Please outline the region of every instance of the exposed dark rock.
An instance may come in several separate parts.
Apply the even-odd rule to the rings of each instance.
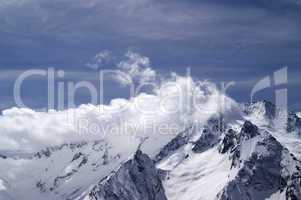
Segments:
[[[66,175],[59,176],[54,179],[54,183],[52,188],[50,189],[53,190],[59,186],[60,184],[69,179],[78,171],[73,169],[72,171],[65,174]]]
[[[40,159],[41,158],[44,156],[45,157],[50,157],[51,155],[51,149],[49,148],[48,148],[41,150],[41,151],[36,153],[34,156]]]
[[[79,168],[87,164],[88,160],[89,159],[85,156],[83,156],[83,158],[78,166],[78,168]]]
[[[107,165],[109,162],[109,152],[107,148],[106,148],[104,153],[102,157],[103,161],[102,163],[103,165]]]
[[[290,200],[300,200],[301,198],[301,172],[299,168],[298,172],[294,173],[289,181],[288,186],[286,192],[286,198]]]
[[[76,153],[73,157],[71,162],[72,162],[78,159],[82,156],[84,155],[80,152]]]
[[[268,117],[270,119],[274,119],[276,116],[276,107],[272,102],[264,100],[263,102],[265,107],[265,112],[266,110],[265,114],[267,118]]]
[[[156,169],[153,161],[145,154],[144,155],[139,149],[132,160],[130,160],[123,164],[117,172],[113,174],[105,180],[99,182],[92,190],[89,194],[89,199],[94,200],[133,200],[131,199],[140,200],[167,200],[157,169]]]
[[[88,145],[88,142],[84,141],[76,143],[72,143],[68,145],[71,150],[72,148],[72,150],[80,148],[84,146]]]
[[[239,166],[241,161],[240,159],[241,151],[241,146],[243,146],[243,142],[250,139],[260,135],[259,131],[257,126],[253,124],[250,121],[246,121],[243,125],[239,134],[237,135],[231,128],[225,136],[224,139],[221,144],[220,149],[219,149],[221,153],[224,153],[231,149],[231,153],[230,157],[232,161],[231,168]]]
[[[68,143],[51,147],[48,147],[44,149],[40,150],[40,151],[33,154],[33,157],[38,158],[38,159],[51,157],[51,155],[55,152],[59,151],[65,148],[69,148],[73,151],[87,145],[89,143],[85,141],[81,141],[83,142],[73,143],[66,144]]]
[[[160,169],[157,169],[157,172],[161,180],[165,180],[168,175],[169,171],[164,170]]]
[[[225,125],[224,119],[222,115],[221,115],[217,118],[212,118],[208,120],[208,124],[207,125],[209,130],[214,133],[220,133],[224,132],[226,128],[226,123]]]
[[[287,131],[290,132],[297,131],[297,133],[301,134],[301,118],[298,117],[295,113],[291,112],[291,114],[290,112],[288,116],[287,127]]]
[[[258,135],[259,135],[258,128],[257,126],[253,124],[249,121],[245,121],[244,125],[243,126],[239,135],[239,140],[241,141],[243,139],[247,140],[252,138]]]
[[[155,158],[155,161],[158,162],[165,158],[166,157],[171,153],[175,151],[183,146],[189,142],[189,132],[192,131],[192,128],[190,128],[181,133],[167,144],[167,146],[166,144]]]
[[[39,188],[40,192],[43,193],[47,191],[46,183],[45,183],[41,181],[39,181],[38,183],[37,181],[36,187]]]
[[[223,139],[219,148],[220,153],[224,154],[225,153],[229,151],[230,150],[231,150],[231,152],[236,145],[237,141],[237,137],[236,133],[233,129],[229,129],[225,134],[224,138]]]
[[[301,165],[276,139],[270,135],[265,133],[266,134],[261,134],[255,144],[255,147],[250,157],[245,160],[241,160],[241,147],[245,144],[242,141],[237,147],[233,154],[233,162],[235,167],[239,167],[239,171],[234,180],[228,183],[226,187],[218,194],[217,199],[222,200],[234,200],[238,199],[245,200],[263,200],[278,192],[285,192],[287,199],[295,199],[299,200],[301,198],[300,193],[300,173],[298,169]],[[249,133],[253,132],[257,129],[249,124],[242,132]],[[238,166],[238,162],[243,162]]]
[[[204,129],[202,134],[201,136],[196,142],[192,150],[193,152],[197,153],[201,153],[207,150],[219,142],[219,140],[218,136],[214,133],[213,133],[208,129]]]

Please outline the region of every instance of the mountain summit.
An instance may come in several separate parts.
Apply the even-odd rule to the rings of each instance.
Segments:
[[[301,141],[298,132],[300,128],[300,119],[296,113],[288,114],[288,124],[286,133],[275,128],[270,124],[258,123],[259,119],[264,119],[268,122],[273,121],[275,114],[275,106],[266,102],[259,102],[248,106],[239,118],[227,118],[223,117],[236,115],[220,115],[213,116],[201,124],[192,124],[183,131],[177,134],[166,143],[161,142],[159,146],[155,139],[144,139],[138,150],[132,151],[136,147],[130,147],[127,151],[111,144],[105,140],[78,142],[49,147],[33,153],[6,151],[0,152],[0,200],[30,199],[61,200],[166,200],[238,200],[263,200],[267,199],[292,200],[301,200],[301,150]],[[150,153],[146,153],[143,149],[147,149]]]

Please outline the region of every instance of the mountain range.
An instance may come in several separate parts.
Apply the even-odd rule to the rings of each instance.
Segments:
[[[241,106],[241,111],[230,115],[221,112],[211,117],[203,123],[194,122],[173,137],[168,141],[145,148],[144,142],[155,143],[151,138],[145,138],[138,147],[125,151],[110,143],[104,139],[92,141],[83,141],[47,147],[36,152],[0,151],[0,200],[32,199],[45,200],[185,200],[260,200],[268,199],[273,200],[301,200],[301,119],[297,113],[289,112],[284,125],[280,127],[277,117],[281,111],[268,100]]]

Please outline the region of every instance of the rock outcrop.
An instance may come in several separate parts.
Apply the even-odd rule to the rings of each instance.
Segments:
[[[128,161],[121,166],[118,171],[113,173],[108,177],[104,180],[100,181],[92,190],[88,195],[88,199],[93,200],[158,200],[167,200],[162,183],[160,179],[159,174],[155,166],[153,161],[145,154],[138,150],[135,155],[133,159]]]
[[[238,172],[234,179],[230,181],[222,191],[218,194],[217,199],[222,200],[234,200],[238,199],[245,200],[267,199],[273,195],[279,199],[297,200],[301,199],[301,195],[300,191],[301,185],[301,162],[296,159],[294,155],[289,153],[289,151],[280,144],[273,136],[266,132],[259,132],[257,127],[250,122],[246,122],[242,128],[240,135],[240,140],[235,150],[231,156],[233,160],[233,167],[237,169]]]

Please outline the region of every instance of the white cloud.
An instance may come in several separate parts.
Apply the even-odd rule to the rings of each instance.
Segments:
[[[112,59],[112,55],[110,51],[108,50],[104,50],[102,51],[101,51],[95,55],[91,62],[87,63],[86,66],[88,67],[96,70],[100,68],[102,65],[107,64],[108,64],[111,59]]]
[[[150,61],[148,57],[142,56],[140,54],[129,51],[125,55],[126,59],[118,64],[118,68],[123,72],[129,76],[133,81],[139,83],[143,83],[147,82],[154,81],[156,77],[156,73],[150,66]],[[123,79],[119,76],[119,80],[121,84],[126,85],[130,83],[127,79]]]
[[[161,84],[153,95],[147,94],[141,94],[129,100],[123,99],[114,99],[110,105],[83,105],[77,108],[60,111],[38,112],[24,108],[14,108],[3,111],[3,115],[0,118],[0,150],[23,150],[34,151],[43,147],[62,144],[62,143],[89,140],[105,139],[111,144],[126,148],[139,145],[141,138],[149,137],[148,141],[153,145],[161,145],[167,143],[170,139],[174,137],[175,131],[170,129],[162,130],[162,126],[167,127],[178,126],[176,133],[191,125],[193,120],[203,121],[216,114],[219,108],[219,92],[213,84],[208,82],[198,82],[189,77],[174,76]],[[235,105],[234,101],[227,98],[227,110],[231,110]],[[149,147],[146,142],[145,147],[146,151],[150,151],[154,148]]]
[[[219,111],[220,100],[224,98],[226,111],[231,113],[233,109],[238,107],[234,101],[227,97],[220,95],[219,91],[215,85],[207,81],[200,81],[194,80],[190,77],[185,77],[172,73],[169,77],[164,79],[160,77],[160,81],[152,81],[159,76],[151,67],[149,58],[132,52],[129,52],[125,55],[126,59],[118,64],[118,69],[132,78],[137,83],[142,84],[151,80],[156,86],[152,94],[140,93],[130,99],[115,99],[111,101],[110,105],[83,105],[77,108],[60,111],[38,112],[25,108],[13,108],[3,111],[3,115],[0,116],[0,150],[24,150],[33,151],[47,146],[58,145],[64,143],[69,142],[105,139],[108,143],[113,144],[125,149],[131,146],[138,146],[142,138],[149,138],[144,147],[150,152],[153,148],[148,147],[147,143],[151,142],[151,146],[165,144],[177,133],[190,126],[193,121],[203,122]],[[101,61],[108,56],[107,52],[102,52],[95,57]],[[177,131],[170,129],[162,128],[162,126],[167,127],[172,127],[177,126]]]

